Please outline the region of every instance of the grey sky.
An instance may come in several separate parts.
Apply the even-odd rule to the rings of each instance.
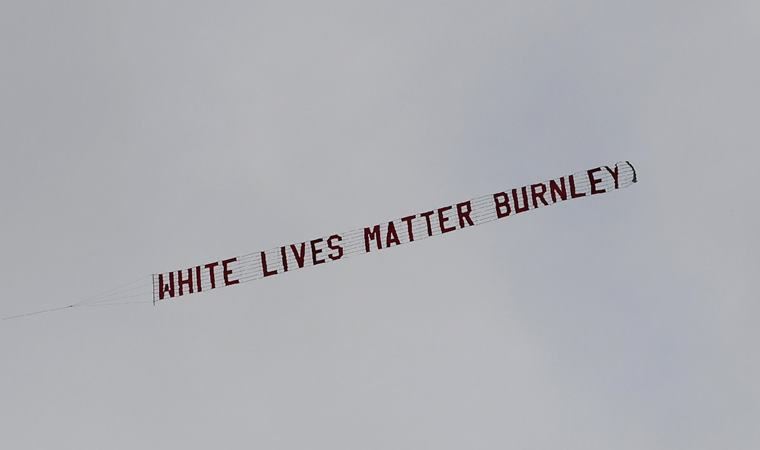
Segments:
[[[593,1],[431,2],[65,2],[4,0],[0,5],[0,249],[0,316],[66,304],[140,276],[366,225],[408,213],[622,159],[635,163],[642,182],[625,190],[384,252],[151,307],[139,305],[75,310],[0,323],[0,447],[17,449],[252,448],[281,449],[754,449],[760,445],[760,363],[757,296],[750,281],[760,273],[756,181],[760,9],[756,2]]]

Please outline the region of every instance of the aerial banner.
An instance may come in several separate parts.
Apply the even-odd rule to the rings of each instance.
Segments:
[[[342,260],[356,255],[374,252],[479,225],[569,200],[602,194],[627,187],[637,181],[636,172],[630,162],[625,161],[609,166],[605,165],[546,181],[531,184],[412,214],[385,222],[371,225],[345,232],[332,234],[305,241],[290,243],[271,249],[203,263],[169,272],[153,274],[153,303],[269,277],[304,268]]]

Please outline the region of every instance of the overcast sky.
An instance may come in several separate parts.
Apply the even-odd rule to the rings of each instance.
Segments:
[[[0,447],[11,449],[527,449],[756,449],[760,444],[760,307],[754,281],[760,271],[757,200],[760,10],[757,1],[385,1],[381,2],[69,1],[0,1],[0,316],[64,305],[142,276],[356,228],[481,195],[628,158],[637,166],[640,183],[620,192],[577,201],[400,248],[154,306],[143,304],[72,310],[0,322]]]

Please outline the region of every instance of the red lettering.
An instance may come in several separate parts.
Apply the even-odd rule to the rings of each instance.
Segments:
[[[201,268],[200,266],[196,266],[195,268],[196,282],[198,292],[202,292],[201,272]]]
[[[209,279],[211,286],[212,290],[216,287],[215,274],[215,269],[219,264],[218,262],[214,262],[206,265],[205,266],[209,273]]]
[[[223,271],[223,277],[225,286],[228,286],[238,284],[240,280],[230,280],[229,277],[232,273],[232,269],[228,268],[228,265],[232,263],[237,261],[237,258],[230,258],[222,261]]]
[[[599,172],[603,169],[599,168],[592,169],[587,171],[590,182],[591,191],[591,195],[604,193],[607,191],[604,189],[597,189],[596,185],[604,181],[601,179],[597,179],[593,176],[597,172]]]
[[[466,201],[456,205],[459,224],[460,228],[465,228],[465,219],[469,225],[473,227],[474,223],[470,217],[472,210],[471,201]]]
[[[532,184],[531,187],[532,199],[534,208],[538,208],[538,204],[537,200],[540,199],[542,203],[546,206],[548,206],[548,204],[544,197],[547,189],[543,183]],[[539,193],[537,188],[541,188]]]
[[[570,194],[571,198],[579,198],[585,196],[586,194],[582,192],[578,193],[576,192],[576,188],[573,174],[569,176]]]
[[[297,248],[294,243],[290,245],[291,250],[294,255],[297,264],[299,268],[303,268],[305,264],[305,250],[306,250],[304,241],[300,245],[300,254]]]
[[[619,170],[617,165],[615,165],[614,170],[610,169],[610,167],[606,166],[605,165],[606,170],[610,173],[613,178],[614,182],[614,186],[616,190],[617,189],[619,188]]]
[[[286,252],[286,247],[282,246],[284,247],[280,247],[280,253],[283,267],[283,271],[286,272],[288,271],[288,260]]]
[[[425,218],[427,226],[427,230],[428,236],[433,236],[432,228],[431,223],[430,216],[436,211],[430,211],[422,213],[421,212],[420,216]]]
[[[497,218],[501,218],[509,216],[511,213],[511,208],[508,201],[508,194],[504,192],[500,192],[493,195],[494,203],[496,208],[496,212]],[[506,208],[503,212],[502,208]]]
[[[528,211],[530,207],[528,203],[528,199],[527,186],[522,186],[521,190],[524,206],[522,207],[520,206],[517,195],[517,189],[512,189],[512,196],[515,208],[515,212],[518,213]]]
[[[279,272],[276,269],[271,271],[267,269],[266,252],[261,250],[260,255],[261,264],[263,275],[264,277],[273,276],[271,275],[275,275]]]
[[[375,239],[378,250],[382,248],[380,233],[380,225],[375,225],[370,231],[369,227],[364,227],[364,235],[365,251],[368,252],[370,251],[370,243],[369,243],[371,239]]]
[[[331,250],[337,250],[337,256],[332,254],[328,255],[330,259],[334,261],[339,259],[343,256],[344,252],[342,246],[333,243],[334,240],[338,242],[342,242],[342,237],[338,234],[330,236],[327,242],[328,248]]]
[[[169,283],[167,284],[164,283],[163,274],[158,274],[159,292],[159,300],[163,300],[165,298],[165,294],[169,293],[169,297],[173,298],[175,294],[174,279],[174,273],[172,272],[168,274],[169,276]]]
[[[407,229],[409,242],[413,242],[414,238],[412,222],[413,219],[416,218],[416,214],[411,216],[403,217],[401,220],[407,224]]]
[[[550,193],[553,204],[557,202],[558,195],[561,200],[567,200],[567,192],[564,177],[560,177],[559,180],[559,184],[554,180],[550,180]]]
[[[183,271],[177,271],[177,278],[179,289],[179,296],[184,295],[183,288],[186,285],[190,294],[194,293],[193,288],[193,276],[192,269],[187,269],[187,279],[183,278]]]
[[[321,264],[325,262],[325,259],[319,259],[318,260],[317,255],[323,251],[321,248],[317,250],[316,245],[324,240],[322,238],[318,238],[310,241],[311,251],[312,255],[312,259],[313,265],[316,265]]]
[[[388,223],[388,227],[386,239],[386,247],[390,247],[393,245],[400,245],[400,241],[397,234],[394,223],[392,221]]]
[[[452,209],[452,206],[446,206],[438,209],[439,226],[442,234],[452,231],[456,230],[456,227],[446,228],[445,224],[449,219],[448,217],[444,217],[443,212],[447,211]]]

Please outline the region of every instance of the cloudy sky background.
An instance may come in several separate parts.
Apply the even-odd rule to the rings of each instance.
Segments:
[[[359,227],[464,199],[628,158],[637,166],[641,183],[622,191],[553,208],[384,252],[189,298],[159,307],[136,305],[73,310],[0,323],[0,447],[17,449],[252,448],[281,449],[756,449],[760,443],[760,337],[755,279],[760,271],[757,200],[758,136],[760,9],[757,2],[643,1],[357,2],[3,1],[0,5],[0,249],[0,316],[64,305],[144,275]]]

